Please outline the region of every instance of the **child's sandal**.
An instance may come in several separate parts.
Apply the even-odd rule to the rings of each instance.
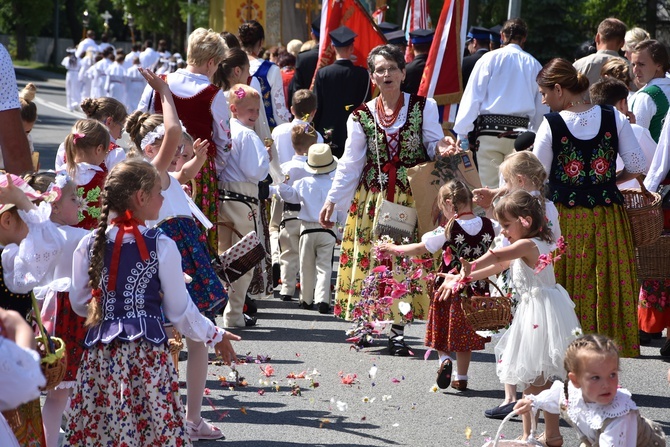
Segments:
[[[562,447],[563,445],[563,437],[559,435],[560,436],[555,436],[551,438],[546,438],[546,433],[542,433],[537,439],[537,441],[541,443],[544,447]]]

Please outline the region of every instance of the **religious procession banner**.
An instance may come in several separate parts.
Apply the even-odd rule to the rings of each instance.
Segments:
[[[256,20],[266,29],[266,0],[210,0],[210,28],[218,32],[225,30],[235,34],[242,23],[251,20]]]

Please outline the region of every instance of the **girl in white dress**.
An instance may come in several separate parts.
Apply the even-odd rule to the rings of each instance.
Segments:
[[[641,416],[628,390],[619,387],[619,351],[614,341],[606,336],[595,334],[590,334],[579,338],[571,343],[565,355],[565,368],[568,372],[568,382],[555,381],[550,389],[542,392],[536,396],[530,395],[518,401],[515,407],[516,413],[524,415],[524,432],[528,435],[527,429],[530,425],[530,410],[543,410],[545,414],[560,414],[577,432],[583,447],[605,446],[609,447],[666,446],[665,437],[660,427],[649,420]]]
[[[574,312],[574,305],[564,288],[556,283],[552,263],[547,259],[551,257],[552,234],[546,222],[543,203],[526,191],[517,190],[502,198],[495,208],[495,214],[502,228],[502,233],[510,242],[509,246],[491,250],[471,263],[461,258],[462,268],[460,276],[444,275],[447,281],[438,289],[444,297],[448,297],[467,283],[485,278],[510,268],[513,287],[520,301],[513,320],[508,330],[501,338],[495,349],[497,374],[502,383],[522,386],[526,393],[537,393],[551,386],[551,377],[565,377],[563,362],[566,348],[581,330],[579,322]],[[558,426],[558,415],[546,414],[545,418],[546,424],[546,446],[557,446],[563,443],[552,442],[560,437]]]

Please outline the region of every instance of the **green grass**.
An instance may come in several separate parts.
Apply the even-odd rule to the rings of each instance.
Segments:
[[[41,70],[62,74],[66,74],[68,70],[61,66],[55,66],[34,61],[28,60],[13,60],[13,64],[17,66],[22,67]]]

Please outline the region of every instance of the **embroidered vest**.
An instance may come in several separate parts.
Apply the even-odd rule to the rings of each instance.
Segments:
[[[551,128],[552,136],[553,159],[549,179],[550,192],[549,199],[556,203],[560,203],[569,207],[580,206],[591,208],[623,203],[623,198],[616,185],[616,160],[618,149],[618,136],[614,109],[610,106],[601,106],[601,125],[598,134],[590,140],[579,140],[571,134],[559,113],[550,113],[545,116]]]
[[[143,235],[150,258],[147,262],[142,260],[136,244],[134,240],[122,244],[117,276],[117,283],[114,291],[108,291],[109,268],[115,241],[107,239],[105,249],[104,264],[101,277],[102,303],[103,314],[101,322],[88,330],[84,344],[89,348],[100,342],[107,344],[118,338],[123,341],[132,342],[143,338],[157,346],[163,343],[168,339],[163,329],[162,299],[160,294],[161,286],[158,274],[157,238],[162,232],[158,229],[151,229],[144,232]]]
[[[261,88],[261,95],[269,127],[271,131],[277,126],[272,106],[271,86],[267,77],[269,71],[274,64],[271,61],[264,60],[252,77],[258,78]]]
[[[31,293],[21,294],[11,292],[6,285],[4,279],[4,269],[0,261],[0,307],[8,310],[12,310],[16,311],[25,319],[32,308],[32,300]]]
[[[220,90],[215,85],[210,84],[195,95],[186,98],[178,96],[172,93],[172,95],[179,118],[186,128],[188,133],[195,139],[209,140],[208,157],[215,157],[217,149],[213,142],[213,131],[212,127],[213,119],[213,115],[211,110],[214,99],[216,95]],[[162,106],[158,93],[154,93],[155,113],[162,113]],[[162,78],[167,82],[167,77],[162,74]]]
[[[98,224],[98,220],[101,213],[101,195],[108,172],[108,170],[104,162],[100,166],[103,171],[97,171],[91,180],[85,185],[77,185],[77,195],[83,202],[83,209],[79,211],[79,223],[75,226],[81,228],[90,230],[96,228]]]
[[[366,164],[363,169],[359,185],[364,185],[365,189],[372,192],[386,191],[388,200],[393,201],[393,196],[396,188],[405,193],[410,193],[407,171],[411,167],[429,160],[427,152],[423,144],[422,130],[423,124],[423,111],[426,98],[414,95],[410,95],[406,121],[394,137],[398,139],[396,152],[391,155],[385,131],[375,120],[367,104],[362,104],[352,114],[353,120],[360,123],[366,136],[367,144]],[[379,184],[379,167],[381,165],[383,186]],[[379,154],[379,163],[376,161]]]
[[[651,97],[656,106],[657,110],[651,120],[649,127],[650,134],[656,143],[658,143],[664,120],[670,106],[668,99],[660,87],[656,85],[648,85],[638,92],[638,94],[645,93]]]

